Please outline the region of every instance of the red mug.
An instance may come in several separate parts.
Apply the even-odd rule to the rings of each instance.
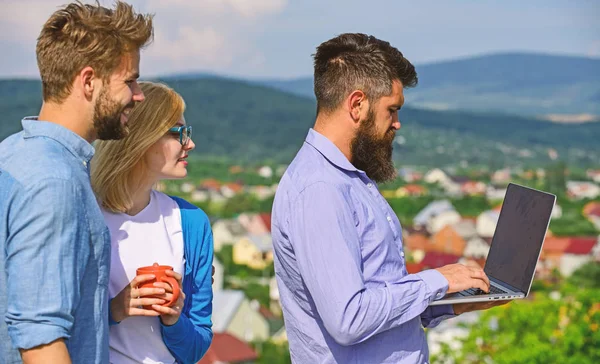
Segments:
[[[138,288],[155,288],[153,284],[156,282],[164,282],[169,284],[172,288],[172,296],[171,300],[161,305],[167,307],[174,305],[178,298],[180,293],[180,287],[176,279],[172,277],[166,275],[166,270],[173,270],[173,267],[160,265],[157,263],[155,263],[151,266],[141,267],[136,270],[136,275],[151,274],[155,275],[155,279],[146,282]],[[144,296],[151,298],[161,298],[163,297],[157,296]],[[142,306],[146,309],[152,309],[152,306]]]

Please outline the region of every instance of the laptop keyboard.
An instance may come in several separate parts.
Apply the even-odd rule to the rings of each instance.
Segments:
[[[508,293],[503,290],[494,286],[490,286],[490,290],[489,293],[484,291],[480,289],[471,288],[464,291],[463,292],[470,295],[475,295],[494,294],[499,294]]]

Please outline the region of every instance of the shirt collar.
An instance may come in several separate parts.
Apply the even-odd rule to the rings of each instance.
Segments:
[[[363,171],[359,170],[353,165],[350,162],[337,146],[333,142],[323,135],[311,128],[308,133],[305,142],[312,146],[318,151],[331,163],[342,169],[349,171],[354,171],[364,173]]]
[[[95,151],[94,147],[88,142],[80,136],[68,129],[55,123],[44,121],[40,121],[35,117],[27,117],[22,120],[22,124],[24,132],[24,138],[40,137],[45,137],[50,138],[60,143],[76,157],[87,163],[92,159]]]

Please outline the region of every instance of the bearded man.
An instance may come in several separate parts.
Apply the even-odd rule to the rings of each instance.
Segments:
[[[398,113],[404,103],[403,88],[417,85],[416,69],[398,50],[386,42],[364,34],[343,34],[321,44],[314,55],[314,87],[317,103],[317,115],[314,128],[309,131],[304,144],[280,181],[274,202],[272,220],[275,269],[293,363],[425,363],[429,361],[427,343],[423,327],[434,327],[442,320],[469,311],[488,308],[498,303],[428,306],[432,301],[450,293],[473,287],[489,292],[489,281],[481,268],[456,264],[408,275],[404,257],[401,226],[394,212],[378,190],[376,183],[395,179],[395,170],[392,160],[392,148],[395,135],[400,128]]]
[[[110,235],[90,185],[89,163],[94,153],[92,142],[97,139],[119,139],[127,135],[127,117],[134,104],[143,101],[144,96],[138,84],[140,49],[151,41],[153,32],[152,15],[137,14],[130,5],[116,0],[113,10],[96,4],[71,3],[55,11],[43,26],[37,42],[36,53],[41,79],[43,102],[38,116],[22,119],[23,131],[10,136],[0,143],[0,358],[6,363],[108,363],[108,291],[110,256]]]

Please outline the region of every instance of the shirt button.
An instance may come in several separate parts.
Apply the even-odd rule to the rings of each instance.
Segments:
[[[405,254],[402,250],[401,255],[401,257],[405,257]]]
[[[373,184],[372,183],[368,183],[367,186],[368,188],[372,188]]]
[[[85,161],[83,161],[83,164],[86,168],[87,166],[87,162]]]
[[[390,223],[392,220],[393,219],[389,216],[387,216],[387,219]]]

